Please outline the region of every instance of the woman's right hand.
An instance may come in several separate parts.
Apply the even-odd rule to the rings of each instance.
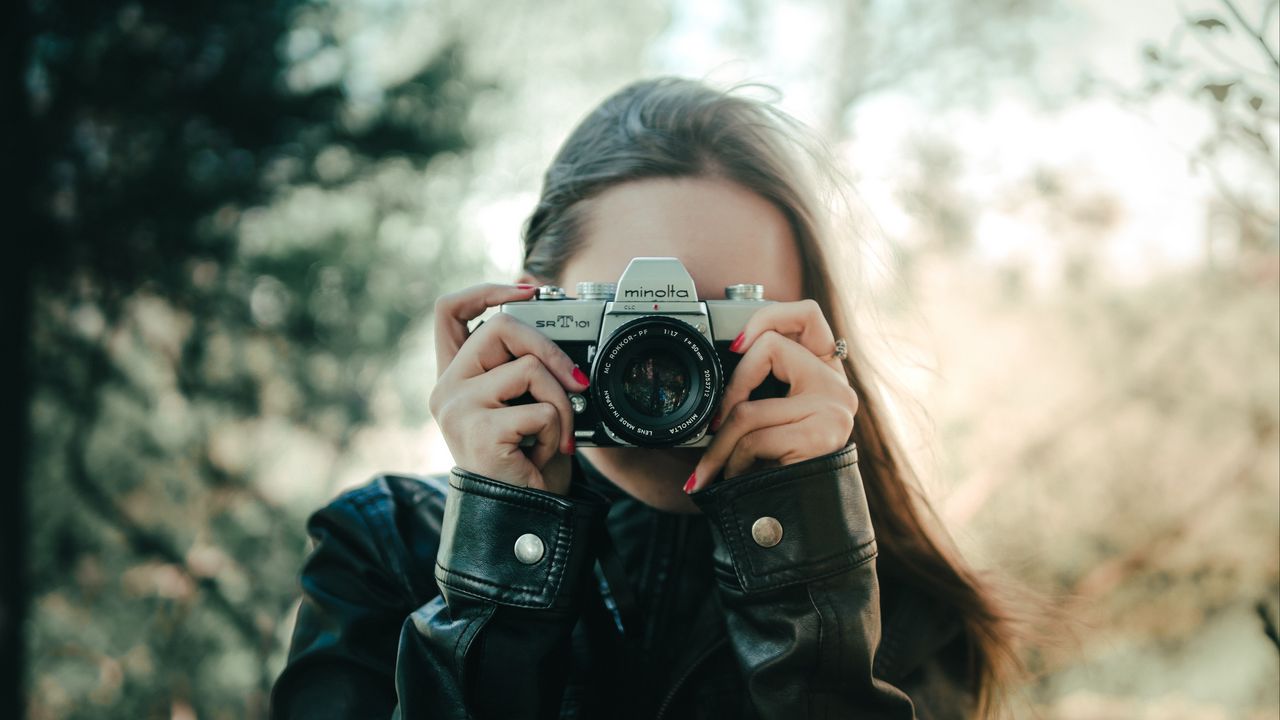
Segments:
[[[573,454],[573,416],[566,391],[581,392],[587,388],[587,378],[558,346],[543,334],[505,313],[495,315],[471,333],[467,324],[490,308],[504,303],[532,299],[534,286],[489,284],[476,286],[439,298],[435,306],[438,379],[428,403],[457,467],[498,481],[560,493],[568,492],[567,463],[552,464],[554,458]],[[507,402],[528,393],[535,402],[510,406]],[[536,438],[532,447],[520,447],[524,437]]]

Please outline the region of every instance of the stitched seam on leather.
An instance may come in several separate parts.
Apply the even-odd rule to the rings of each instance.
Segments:
[[[896,679],[891,672],[896,661],[897,647],[900,641],[897,633],[891,636],[884,632],[873,666],[873,675],[891,680]],[[884,628],[882,623],[882,633]],[[879,672],[875,672],[878,667]]]
[[[806,594],[815,613],[818,621],[817,625],[818,629],[817,636],[817,659],[819,663],[823,663],[824,626],[825,622],[821,611],[816,601],[813,596],[812,588],[806,584],[805,590]]]
[[[805,704],[805,717],[809,718],[815,717],[812,687],[812,675],[809,675],[809,681],[803,685],[803,696]],[[806,585],[805,591],[815,611],[818,615],[819,623],[819,637],[821,634],[822,618],[812,594],[811,588]],[[821,667],[823,659],[820,653],[821,644],[819,642],[819,652],[814,659],[816,666]]]
[[[453,587],[450,578],[454,576],[461,578],[467,581],[501,590],[506,590],[537,595],[543,595],[546,591],[546,582],[540,587],[521,585],[515,585],[498,583],[461,571],[445,567],[437,561],[437,566],[446,576],[442,581]]]
[[[493,616],[496,611],[496,606],[491,605],[486,608],[486,612],[481,613],[467,623],[455,644],[454,653],[456,666],[459,670],[459,686],[465,690],[467,680],[466,675],[467,667],[466,656],[483,627],[477,629],[475,633],[470,633],[472,626],[482,621],[486,624]],[[465,647],[461,647],[463,640],[466,640]]]
[[[745,563],[753,576],[766,577],[777,572],[781,572],[797,568],[802,568],[824,563],[848,553],[856,553],[868,544],[874,542],[874,537],[865,543],[792,564],[774,571],[762,571],[758,569],[751,555],[743,551]],[[737,507],[743,499],[755,494],[773,490],[792,482],[797,482],[814,475],[836,472],[852,465],[857,465],[855,461],[842,464],[832,469],[797,475],[781,482],[746,490],[728,500],[725,504]],[[738,536],[742,538],[741,523],[742,512],[733,512],[734,517],[738,525]],[[850,448],[843,452],[854,453],[854,448]],[[745,540],[740,547],[745,548]]]
[[[552,564],[543,587],[550,587],[552,595],[551,602],[553,602],[559,594],[561,582],[568,565],[572,551],[575,527],[572,516],[565,519],[558,529],[556,546],[548,559]],[[567,537],[559,537],[567,531]],[[556,563],[557,558],[560,562]]]
[[[732,518],[731,528],[734,536],[730,542],[730,549],[731,561],[740,586],[745,590],[748,586],[747,577],[743,568],[739,567],[738,558],[745,554],[745,540],[742,533],[741,519],[736,513],[732,513],[730,507],[721,509],[721,520],[723,526],[726,514]]]
[[[751,474],[726,479],[720,484],[713,484],[706,492],[712,499],[722,494],[735,499],[778,485],[785,484],[790,481],[838,471],[857,464],[856,447],[850,446],[830,456],[815,458],[802,462],[761,471],[754,478]],[[801,468],[806,462],[812,462],[812,466]]]
[[[788,564],[784,567],[768,571],[758,570],[754,561],[745,548],[745,540],[741,541],[743,559],[748,567],[752,576],[763,579],[778,573],[792,571],[823,564],[846,555],[852,555],[856,557],[862,550],[875,543],[874,537],[863,543],[813,558]],[[733,512],[736,534],[741,540],[742,536],[742,518],[745,513]]]
[[[499,599],[485,593],[482,588],[478,588],[450,581],[449,576],[455,574],[437,566],[438,573],[436,578],[440,584],[452,592],[483,602],[499,605],[529,609],[546,609],[552,606],[547,602],[537,602],[515,598],[505,598]],[[535,594],[521,591],[520,596],[525,597],[536,596]],[[462,578],[469,581],[472,578]]]
[[[506,587],[526,592],[541,594],[546,592],[549,586],[555,585],[557,589],[564,568],[557,568],[553,560],[560,555],[568,556],[568,550],[561,551],[561,539],[558,527],[554,544],[548,556],[549,562],[552,562],[551,568],[546,574],[540,588],[522,585],[505,585],[489,582],[460,571],[445,568],[446,571],[456,573],[460,576],[499,588]],[[562,517],[560,512],[548,508],[530,507],[516,501],[479,493],[473,493],[465,489],[457,487],[460,492],[479,496],[504,505],[549,516],[556,525],[569,528],[568,543],[571,547],[573,533],[572,517]]]
[[[558,522],[562,520],[561,513],[549,508],[534,507],[530,507],[520,502],[494,496],[471,492],[461,488],[457,488],[460,492],[477,497],[481,497],[487,500],[516,508],[550,516]]]
[[[784,567],[778,569],[765,571],[757,570],[755,564],[748,555],[747,562],[751,569],[754,576],[759,577],[767,577],[774,574],[824,564],[838,558],[848,555],[856,556],[859,552],[876,541],[872,539],[859,544],[824,555],[788,564]]]
[[[783,476],[779,471],[793,466],[786,466],[768,471],[774,474],[757,478],[728,480],[724,494],[729,496],[727,502],[735,502],[751,496],[820,475],[829,475],[857,465],[857,461],[850,461],[836,463],[832,466],[819,465],[809,470],[792,475]]]
[[[901,617],[904,613],[901,603],[898,603],[890,613],[882,613],[882,631],[881,642],[873,664],[873,674],[893,680],[888,670],[891,670],[897,653],[897,647],[900,643],[900,633],[896,631],[897,626],[901,624]],[[879,674],[875,671],[879,667]]]
[[[579,519],[580,513],[577,508],[564,506],[554,502],[534,497],[522,497],[543,507],[530,507],[522,502],[489,494],[473,491],[450,483],[451,487],[465,494],[479,497],[522,510],[526,510],[552,516],[557,525],[568,525],[572,534],[574,522]],[[588,514],[592,510],[601,508],[587,508]]]
[[[765,583],[749,588],[744,585],[743,589],[749,592],[761,592],[799,584],[804,584],[829,578],[853,570],[866,564],[879,555],[873,546],[872,549],[862,557],[855,556],[850,558],[850,562],[832,569],[832,570],[811,576],[788,580],[781,580],[770,583]],[[784,570],[794,569],[799,566],[790,566]],[[875,540],[868,542],[869,545],[874,546]]]
[[[572,504],[567,501],[561,502],[548,498],[538,496],[531,493],[527,494],[519,492],[528,488],[504,483],[467,472],[454,469],[449,476],[449,486],[461,492],[484,497],[509,504],[515,504],[524,508],[523,503],[517,503],[513,500],[501,497],[502,493],[513,492],[520,497],[522,501],[537,505],[540,511],[560,514],[573,511]],[[463,479],[476,483],[480,488],[474,489],[465,488],[454,482],[455,476],[459,476]]]
[[[445,575],[441,582],[458,590],[448,577],[455,575],[469,581],[499,590],[508,590],[530,594],[544,598],[550,590],[550,596],[547,603],[552,603],[559,594],[560,582],[566,569],[573,544],[574,528],[571,522],[562,523],[556,534],[555,544],[548,555],[547,560],[551,565],[544,577],[541,587],[522,585],[513,585],[496,583],[461,571],[445,567],[437,560],[436,565]],[[568,538],[560,537],[561,533],[567,531]],[[555,563],[557,558],[562,559],[561,563]]]
[[[836,668],[832,676],[845,676],[849,674],[849,666],[845,656],[849,649],[846,639],[849,635],[844,623],[850,618],[838,612],[833,612],[836,635],[835,645],[837,649]],[[834,606],[834,601],[829,592],[820,592],[829,606]]]
[[[466,585],[449,582],[447,576],[453,573],[437,565],[436,579],[442,585],[454,593],[482,602],[508,607],[555,612],[563,611],[556,608],[553,601],[547,601],[534,597],[534,601],[506,598],[499,600],[490,595],[484,593],[482,588],[470,587]],[[523,593],[524,597],[530,597],[532,593]]]
[[[508,585],[491,582],[462,571],[445,567],[437,559],[436,566],[447,574],[456,575],[467,580],[498,589],[506,589],[542,596],[554,585],[553,596],[558,590],[560,578],[564,568],[557,569],[553,560],[562,554],[567,558],[568,550],[561,551],[561,539],[557,531],[554,545],[548,555],[548,561],[552,563],[551,568],[544,576],[541,587],[522,585]],[[564,508],[538,507],[530,507],[519,502],[469,490],[453,484],[451,475],[450,486],[461,493],[482,497],[488,500],[518,509],[549,516],[554,523],[561,526],[569,525],[569,543],[573,538],[572,517],[565,518],[557,511]],[[446,578],[440,580],[454,589],[459,589]],[[529,498],[536,503],[545,506],[541,498]]]

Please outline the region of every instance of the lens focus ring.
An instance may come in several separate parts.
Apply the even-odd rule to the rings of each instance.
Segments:
[[[621,327],[601,345],[593,366],[592,391],[603,421],[611,432],[624,441],[635,445],[652,447],[678,445],[696,436],[706,424],[721,394],[723,378],[719,360],[710,342],[690,324],[671,317],[653,316],[635,320]]]

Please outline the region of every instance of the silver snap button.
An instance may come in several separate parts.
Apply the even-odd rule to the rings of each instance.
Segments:
[[[541,560],[544,554],[545,550],[543,541],[537,536],[531,533],[527,533],[520,536],[515,543],[514,550],[516,557],[521,563],[529,565],[535,564]]]
[[[782,524],[775,518],[768,516],[762,516],[754,522],[751,529],[753,539],[759,546],[767,548],[775,546],[781,541],[783,534]]]

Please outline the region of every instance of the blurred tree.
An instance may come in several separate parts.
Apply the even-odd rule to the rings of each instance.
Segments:
[[[29,241],[35,218],[26,193],[21,190],[36,166],[26,138],[33,132],[29,113],[17,111],[25,106],[24,72],[29,41],[25,33],[29,11],[24,3],[7,3],[0,12],[0,106],[10,109],[0,115],[0,154],[7,159],[6,169],[10,176],[0,196],[11,239],[8,261],[0,265],[0,327],[9,337],[18,339],[0,359],[0,372],[6,380],[0,387],[0,453],[10,465],[10,473],[0,492],[0,717],[24,717],[23,682],[27,659],[23,630],[28,608],[27,575],[27,479],[28,437],[26,418],[30,394],[27,379],[26,341],[30,319]]]
[[[834,139],[851,133],[850,115],[868,95],[891,89],[906,90],[928,87],[922,94],[941,104],[954,104],[965,98],[982,97],[993,82],[1026,73],[1033,65],[1036,53],[1034,23],[1054,13],[1056,0],[976,0],[968,2],[943,2],[916,0],[882,3],[871,0],[851,0],[830,4],[836,11],[829,77],[828,110],[821,127]]]
[[[438,240],[406,253],[406,233],[386,232],[388,217],[412,226],[428,215],[424,178],[467,145],[464,122],[475,87],[465,83],[461,47],[441,40],[419,64],[382,86],[351,88],[340,7],[306,0],[166,2],[51,0],[32,4],[30,22],[20,25],[29,54],[22,65],[33,172],[22,187],[34,217],[18,241],[31,249],[30,416],[33,434],[31,516],[30,716],[35,718],[170,717],[190,711],[201,717],[262,717],[294,601],[306,511],[256,479],[246,456],[281,438],[308,439],[324,461],[376,413],[375,385],[407,326],[435,301],[434,278],[460,271],[462,261]],[[328,487],[324,476],[301,481]]]
[[[915,99],[946,106],[985,97],[995,83],[1026,75],[1037,58],[1036,25],[1055,15],[1062,4],[1055,0],[972,0],[965,2],[926,0],[898,0],[890,3],[873,0],[832,0],[779,3],[762,0],[735,0],[729,23],[721,29],[722,41],[741,59],[793,60],[796,55],[806,58],[804,75],[817,80],[820,109],[812,122],[823,137],[837,142],[851,138],[855,126],[851,119],[869,97],[882,92],[909,92]],[[778,34],[778,27],[792,27],[805,14],[804,34],[807,47],[793,34]],[[772,75],[766,63],[760,70]]]
[[[1026,659],[1040,676],[1029,697],[1055,706],[1052,717],[1134,717],[1160,697],[1181,711],[1183,698],[1212,703],[1213,716],[1274,716],[1277,700],[1274,616],[1280,601],[1280,515],[1280,307],[1276,285],[1280,275],[1280,165],[1275,0],[1249,4],[1205,0],[1186,10],[1167,43],[1147,45],[1144,86],[1106,94],[1148,117],[1157,132],[1202,110],[1207,133],[1187,154],[1188,163],[1211,179],[1204,267],[1143,269],[1121,282],[1114,270],[1120,229],[1155,234],[1126,216],[1131,188],[1114,186],[1103,164],[1091,167],[1033,155],[1010,181],[974,183],[1018,166],[982,167],[952,127],[914,133],[891,180],[910,219],[893,239],[900,280],[928,319],[926,329],[911,328],[911,317],[893,316],[894,329],[907,339],[895,361],[911,370],[926,355],[927,400],[944,461],[941,509],[967,549],[1062,602],[1065,617],[1080,619],[1060,645],[1047,644]],[[1037,34],[1008,34],[1025,16],[1018,13],[976,25],[986,36],[950,31],[961,23],[933,25],[947,4],[920,9],[921,23],[898,21],[883,29],[876,18],[917,4],[844,3],[847,60],[828,125],[838,128],[872,91],[920,89],[923,100],[973,109],[984,79],[964,75],[972,67],[989,73],[1034,59],[1023,45]],[[1018,247],[997,264],[979,251],[983,231],[1025,230]],[[1107,712],[1072,704],[1072,693],[1102,693],[1126,700]],[[1059,97],[1045,111],[1082,98],[1048,84],[1034,98]],[[940,41],[916,43],[908,36],[917,30]]]
[[[1193,10],[1183,9],[1183,23],[1171,30],[1163,43],[1148,43],[1142,50],[1148,74],[1142,87],[1124,92],[1125,97],[1135,103],[1146,104],[1166,93],[1182,94],[1197,101],[1211,116],[1213,129],[1190,153],[1193,166],[1205,172],[1217,191],[1218,199],[1211,211],[1210,225],[1206,234],[1206,257],[1219,265],[1243,266],[1272,255],[1280,243],[1280,211],[1275,200],[1280,191],[1280,53],[1268,39],[1280,1],[1268,0],[1260,8],[1243,10],[1232,0],[1220,0]]]

